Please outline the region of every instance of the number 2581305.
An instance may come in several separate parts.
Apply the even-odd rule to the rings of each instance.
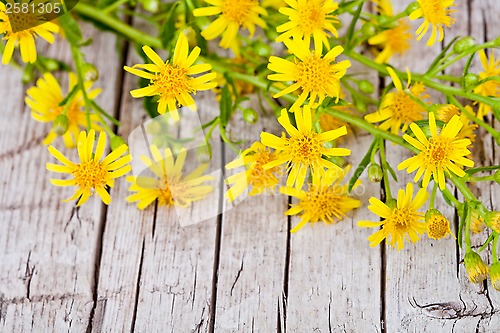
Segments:
[[[60,3],[42,3],[38,4],[32,3],[6,3],[6,14],[24,14],[33,13],[37,14],[54,13],[59,14],[62,10]]]

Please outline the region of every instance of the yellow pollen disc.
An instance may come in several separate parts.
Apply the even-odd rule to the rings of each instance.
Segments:
[[[318,56],[314,55],[309,57],[302,62],[296,63],[297,71],[297,81],[303,89],[305,91],[324,92],[327,85],[330,84],[333,78],[331,74],[332,70],[332,65],[330,65],[330,60],[321,58]]]
[[[422,119],[422,112],[421,107],[404,92],[395,92],[393,102],[390,107],[391,107],[393,113],[393,117],[399,120],[403,123],[410,123]]]
[[[341,198],[336,193],[334,187],[315,186],[311,186],[309,192],[307,192],[306,198],[301,200],[302,206],[307,207],[306,210],[311,217],[311,222],[316,222],[320,220],[324,220],[325,218],[335,216],[339,218],[345,216],[339,204],[341,202]]]
[[[313,133],[302,133],[289,139],[290,153],[293,163],[301,163],[310,165],[322,158],[322,152],[324,148],[321,143],[317,138],[317,134]]]
[[[322,8],[321,2],[315,2],[309,1],[302,6],[297,9],[299,17],[299,23],[302,29],[305,34],[311,34],[317,30],[322,30],[324,25],[326,16]]]
[[[160,192],[159,196],[158,197],[158,205],[160,206],[164,206],[164,205],[168,206],[172,206],[174,203],[171,191],[169,186],[167,182],[165,180],[165,187],[159,190]]]
[[[191,86],[187,74],[187,69],[177,67],[170,64],[166,64],[162,67],[160,72],[155,74],[155,78],[151,81],[160,91],[160,93],[169,95],[178,96],[182,92],[192,93],[194,90]]]
[[[278,167],[274,167],[266,170],[262,167],[266,164],[276,159],[272,157],[270,152],[266,150],[266,151],[259,153],[256,162],[255,167],[251,170],[250,177],[250,182],[253,186],[262,187],[267,187],[276,183],[277,183],[277,178],[273,173],[277,171]]]
[[[450,229],[449,223],[447,219],[442,216],[438,215],[436,216],[432,216],[428,222],[427,229],[429,237],[433,238],[434,239],[440,239],[446,236]]]
[[[256,1],[248,0],[224,0],[221,6],[222,10],[222,14],[230,21],[236,22],[240,25],[244,24],[251,12],[251,8],[257,5]]]
[[[407,208],[395,208],[393,211],[392,215],[388,218],[387,217],[386,223],[391,223],[394,227],[396,229],[400,229],[405,230],[410,226],[414,219],[413,215],[409,209]]]
[[[449,141],[441,137],[438,137],[429,139],[429,144],[427,148],[423,153],[426,161],[430,164],[438,167],[442,167],[445,162],[449,161],[449,151],[450,153]]]
[[[75,102],[72,102],[68,109],[66,114],[68,118],[69,122],[69,124],[78,124],[79,117],[83,115],[79,103]],[[60,107],[60,112],[57,114],[61,114],[63,111],[64,107]]]
[[[104,186],[106,184],[108,171],[107,166],[102,163],[98,161],[91,160],[89,161],[80,163],[74,168],[77,168],[73,172],[77,186],[81,188],[88,188]]]
[[[443,17],[446,17],[448,14],[444,7],[441,5],[442,0],[420,0],[420,6],[424,17],[432,24],[438,24],[443,23]]]

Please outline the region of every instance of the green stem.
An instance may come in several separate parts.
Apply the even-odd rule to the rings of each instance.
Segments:
[[[434,182],[433,189],[431,193],[430,201],[429,206],[430,209],[434,209],[435,205],[435,200],[438,187],[436,182]]]
[[[488,166],[473,168],[466,170],[466,174],[467,173],[470,175],[481,172],[486,171],[496,170],[500,169],[500,165],[495,165],[497,166]]]
[[[471,245],[470,232],[470,224],[472,209],[468,202],[466,206],[467,211],[465,223],[466,223],[465,230],[465,238],[466,248],[466,252],[468,252],[472,251]]]
[[[498,233],[495,232],[494,235],[494,237],[492,245],[492,264],[494,264],[498,262],[498,258],[497,251],[499,239],[500,238]]]
[[[83,96],[86,115],[87,128],[88,132],[91,128],[91,118],[90,116],[91,104],[85,88],[84,80],[82,70],[83,62],[81,53],[78,47],[74,45],[71,45],[71,50],[74,62],[75,62],[76,73],[78,81],[78,84]]]
[[[385,142],[383,139],[379,139],[379,145],[378,143],[382,170],[383,174],[383,179],[386,196],[386,202],[393,199],[391,192],[389,181],[388,169],[385,151]]]
[[[465,180],[468,182],[473,182],[490,181],[494,181],[494,175],[489,175],[491,176],[474,177],[469,177]]]
[[[126,3],[130,0],[118,0],[116,1],[110,5],[106,7],[101,10],[102,13],[107,15],[108,14],[112,12],[121,5]]]

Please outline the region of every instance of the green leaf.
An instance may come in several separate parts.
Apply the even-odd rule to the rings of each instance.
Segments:
[[[175,26],[176,15],[175,14],[175,10],[177,7],[178,3],[174,3],[170,9],[166,18],[160,30],[160,37],[163,48],[165,48],[166,49],[173,39],[175,35],[176,31]]]
[[[73,99],[74,95],[78,92],[80,87],[79,85],[75,85],[66,97],[60,102],[58,106],[64,106],[68,101]]]
[[[227,84],[223,86],[220,103],[220,116],[221,126],[226,127],[229,121],[232,111],[232,95],[228,85]]]
[[[72,14],[66,14],[68,15],[63,15],[59,18],[59,22],[64,31],[66,37],[70,44],[75,46],[79,45],[82,41],[83,37],[79,26],[75,19],[70,15]]]
[[[350,192],[356,182],[362,174],[370,162],[373,149],[377,146],[377,139],[374,139],[367,152],[356,169],[348,184],[348,192]]]

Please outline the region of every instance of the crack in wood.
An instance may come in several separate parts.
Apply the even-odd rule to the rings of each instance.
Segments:
[[[244,262],[243,259],[245,258],[242,258],[241,265],[237,273],[237,275],[234,282],[233,282],[232,286],[230,290],[230,295],[232,296],[233,291],[235,286],[237,282],[240,277],[241,273],[243,269]]]
[[[138,273],[136,283],[136,290],[134,302],[134,307],[132,320],[131,325],[131,332],[134,332],[136,323],[138,308],[140,292],[140,286],[142,275],[145,247],[145,239],[143,238],[142,244],[141,257],[140,257]]]

